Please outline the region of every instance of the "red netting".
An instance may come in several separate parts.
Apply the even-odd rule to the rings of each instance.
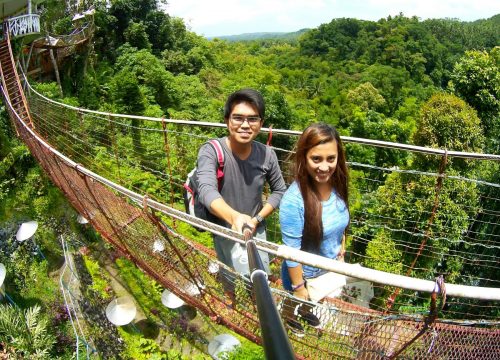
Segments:
[[[7,104],[7,108],[19,134],[46,173],[63,192],[68,200],[106,240],[126,255],[147,273],[184,300],[212,318],[255,342],[260,343],[260,330],[257,315],[247,279],[228,269],[209,272],[210,265],[216,261],[211,250],[187,236],[200,236],[193,228],[179,224],[105,184],[81,167],[75,166],[44,145],[29,132],[28,128]],[[319,304],[304,304],[321,319],[320,328],[311,328],[305,322],[303,338],[290,333],[293,347],[299,357],[315,358],[384,359],[393,357],[413,359],[500,359],[500,332],[497,320],[498,302],[449,298],[445,309],[439,310],[427,295],[350,278],[351,286],[344,289],[341,297]],[[487,261],[477,265],[477,278],[464,278],[464,283],[498,285],[498,278],[485,278],[498,263],[497,213],[492,209],[498,205],[497,189],[477,180],[473,182],[458,176],[439,185],[435,174],[407,171],[400,177],[397,169],[382,168],[376,164],[357,164],[352,157],[351,168],[353,172],[354,196],[381,203],[383,212],[375,214],[354,208],[352,226],[353,239],[349,246],[348,261],[363,261],[376,267],[383,262],[364,250],[367,240],[390,239],[398,246],[405,241],[404,252],[409,261],[401,264],[389,259],[384,264],[398,272],[419,275],[435,256],[439,242],[454,237],[463,242],[479,238],[483,245],[468,258],[464,248],[441,255],[448,262],[459,253],[467,266],[473,266],[479,258]],[[77,110],[53,104],[33,93],[29,100],[35,131],[60,151],[92,170],[140,193],[179,207],[179,186],[194,162],[197,148],[206,138],[215,136],[220,130],[185,129],[182,125],[134,124],[127,120],[81,113]],[[456,197],[464,186],[486,189],[458,211],[468,223],[466,235],[447,232],[451,219],[439,211],[439,204]],[[414,206],[405,218],[399,218],[384,201],[384,188],[388,182],[407,190],[429,182],[430,194],[421,193],[415,201],[406,200],[409,206]],[[294,311],[299,302],[273,283],[273,293],[284,320],[295,319]],[[279,229],[271,220],[270,239],[278,241]],[[392,311],[385,311],[387,298],[393,294],[394,301]],[[233,283],[234,294],[226,294],[223,283]],[[281,150],[287,155],[286,144],[294,142],[284,137]],[[148,185],[157,180],[162,185],[149,192]],[[367,300],[360,296],[362,291],[374,292]],[[493,202],[493,208],[480,207],[487,200]],[[141,183],[132,174],[144,174]],[[155,242],[161,242],[163,250],[154,247]],[[480,237],[472,234],[482,232],[489,236]],[[167,170],[167,159],[175,173]],[[286,156],[280,155],[284,170]],[[136,157],[129,157],[131,145]],[[398,151],[397,156],[407,156],[404,151]],[[281,260],[276,259],[275,272]],[[139,129],[142,137],[136,140]]]

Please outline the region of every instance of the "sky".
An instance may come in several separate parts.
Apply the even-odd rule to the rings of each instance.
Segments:
[[[332,19],[346,17],[364,20],[377,20],[402,13],[407,17],[416,16],[423,20],[430,18],[454,18],[464,21],[473,21],[479,19],[484,19],[500,13],[500,0],[415,0],[411,1],[397,0],[167,0],[166,12],[172,16],[183,18],[188,27],[199,35],[208,37],[257,32],[293,32],[305,28],[315,28],[324,23],[329,23]]]

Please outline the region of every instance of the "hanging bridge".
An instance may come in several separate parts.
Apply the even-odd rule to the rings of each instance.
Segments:
[[[274,256],[271,268],[277,277],[282,259],[293,259],[349,276],[348,284],[339,296],[313,306],[322,323],[320,329],[305,327],[305,337],[289,336],[298,358],[401,359],[500,359],[500,324],[499,320],[500,190],[498,178],[500,155],[464,153],[370,140],[344,137],[351,174],[351,222],[347,244],[346,264],[282,246],[276,214],[268,220],[268,241],[256,241],[258,247]],[[195,163],[198,147],[208,139],[225,135],[225,124],[144,117],[91,111],[52,100],[36,92],[24,77],[19,79],[8,36],[0,44],[0,66],[4,103],[18,135],[26,144],[45,172],[77,211],[84,216],[103,237],[154,279],[216,322],[224,325],[256,343],[262,343],[257,311],[244,278],[228,269],[236,289],[231,307],[220,278],[222,268],[209,244],[210,232],[225,236],[230,241],[243,242],[242,236],[232,231],[187,215],[182,208],[182,184]],[[272,141],[285,176],[289,176],[288,161],[299,131],[263,129],[263,133],[272,132]],[[291,296],[280,287],[279,281],[271,281],[272,292],[284,320],[290,311],[283,311]],[[194,227],[209,230],[200,234]]]

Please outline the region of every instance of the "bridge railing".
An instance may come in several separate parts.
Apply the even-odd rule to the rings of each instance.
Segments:
[[[267,241],[254,239],[256,244],[259,249],[277,257],[298,262],[355,278],[370,281],[389,286],[404,288],[408,290],[432,293],[435,287],[435,282],[431,280],[420,279],[408,276],[390,273],[360,266],[356,264],[344,263],[317,255]],[[241,236],[233,231],[207,221],[201,220],[173,207],[153,199],[149,195],[141,194],[140,189],[130,189],[92,171],[59,152],[30,129],[26,128],[33,138],[40,144],[77,171],[118,192],[138,204],[145,205],[168,216],[199,228],[224,237],[234,242],[245,243]],[[491,159],[496,161],[500,160],[500,155],[445,151],[443,150],[357,138],[343,137],[348,142],[370,143],[375,146],[402,146],[404,150],[440,155],[446,153],[450,156],[475,159]],[[447,288],[447,295],[452,296],[485,300],[500,300],[500,288],[470,286],[448,283]],[[103,115],[108,117],[137,118],[159,122],[166,122],[170,124],[220,128],[224,128],[226,124],[218,124],[183,120],[165,119],[106,113],[77,108],[70,105],[58,103],[37,93],[36,94],[47,101],[81,113],[85,112]],[[279,130],[272,129],[276,133],[299,135],[299,131]],[[270,129],[261,129],[266,132]]]
[[[229,307],[221,304],[226,298],[219,276],[206,270],[215,258],[194,250],[200,247],[175,233],[173,218],[200,228],[200,221],[171,206],[167,206],[168,192],[161,192],[156,201],[150,197],[157,195],[148,187],[143,187],[149,179],[131,182],[123,170],[134,171],[141,175],[149,171],[165,177],[159,178],[160,189],[166,189],[170,179],[182,181],[183,175],[173,178],[166,160],[176,161],[171,164],[179,174],[179,167],[188,163],[187,154],[195,151],[207,136],[215,136],[224,129],[212,123],[205,125],[212,131],[208,134],[196,128],[204,124],[192,122],[189,127],[175,121],[158,119],[154,125],[138,122],[129,124],[125,116],[117,114],[89,114],[83,109],[71,109],[62,104],[51,103],[36,96],[31,96],[30,103],[35,119],[35,131],[28,127],[10,107],[11,116],[24,140],[55,183],[60,185],[68,199],[111,243],[129,254],[140,267],[187,302],[251,340],[261,343],[261,333],[253,302],[248,295],[244,279],[235,279],[236,301]],[[423,335],[418,331],[422,316],[428,312],[413,306],[410,312],[388,317],[372,309],[338,301],[334,304],[315,304],[318,318],[323,319],[321,333],[305,327],[306,337],[292,340],[296,353],[306,357],[355,358],[378,354],[387,356],[403,349],[409,354],[428,354],[432,351],[454,358],[470,358],[482,348],[480,344],[488,345],[499,323],[489,325],[492,329],[473,328],[440,322]],[[353,264],[339,262],[296,251],[277,244],[255,240],[259,248],[281,259],[289,259],[354,277],[372,280],[380,290],[388,285],[406,289],[405,296],[425,298],[422,292],[434,292],[435,282],[379,271]],[[391,238],[387,234],[405,234],[411,230],[396,227],[398,219],[394,215],[390,223],[384,221],[377,210],[378,219],[370,220],[371,214],[362,214],[358,222],[363,225],[367,219],[379,227],[373,229],[382,231],[380,238],[386,242]],[[441,174],[416,172],[412,169],[392,169],[392,164],[384,166],[383,172],[402,172],[412,181],[404,183],[416,187],[427,176],[432,186]],[[449,283],[446,287],[448,297],[478,297],[477,293],[498,296],[498,291],[471,286],[467,287],[469,296],[461,294],[463,287]],[[378,186],[381,197],[385,195],[379,163],[374,163],[357,175]],[[163,213],[171,229],[164,229],[165,236],[156,231],[147,221],[152,213]],[[230,230],[206,223],[205,229],[222,234],[229,240],[243,242]],[[272,293],[282,307],[290,295],[275,287]],[[408,201],[409,207],[404,219],[419,210]],[[142,136],[135,145],[131,143],[132,135],[140,130]],[[450,172],[445,179],[460,182],[464,181]],[[465,311],[453,309],[448,318],[460,316]],[[494,353],[498,347],[483,348],[485,356]],[[155,242],[166,244],[163,251],[155,250]],[[467,302],[456,300],[450,306],[465,306]],[[415,221],[425,222],[427,214],[421,211],[423,220],[416,216]],[[447,342],[434,347],[436,339]],[[358,232],[357,237],[362,240],[368,236]],[[471,191],[470,182],[464,182],[464,187]],[[490,225],[490,221],[480,219],[482,224]],[[373,196],[364,189],[363,196]],[[361,164],[351,163],[353,167],[360,168]],[[133,203],[141,205],[142,213]],[[354,148],[351,158],[356,161]],[[396,181],[404,178],[390,179],[397,185]],[[462,250],[459,255],[465,257],[466,253]],[[378,176],[369,174],[378,170]],[[415,235],[430,237],[423,233]],[[73,161],[61,154],[67,154]]]
[[[9,32],[12,38],[16,37],[28,35],[33,34],[40,33],[40,16],[37,14],[26,14],[20,16],[8,18],[6,21]]]

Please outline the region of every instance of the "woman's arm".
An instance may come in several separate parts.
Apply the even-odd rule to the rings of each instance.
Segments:
[[[299,265],[295,267],[288,267],[288,270],[292,284],[293,294],[295,296],[307,300],[309,299],[309,295],[307,289],[305,285],[305,281],[303,278],[302,265]]]
[[[280,223],[283,243],[286,245],[296,249],[300,249],[302,241],[302,233],[304,226],[304,211],[302,198],[295,182],[290,187],[285,194],[280,205]],[[295,296],[305,299],[308,299],[308,293],[304,283],[302,265],[297,262],[285,259]]]
[[[342,237],[341,243],[341,247],[338,255],[337,256],[336,260],[343,262],[344,262],[345,252],[346,254],[345,246],[346,238],[346,234],[344,233]]]

